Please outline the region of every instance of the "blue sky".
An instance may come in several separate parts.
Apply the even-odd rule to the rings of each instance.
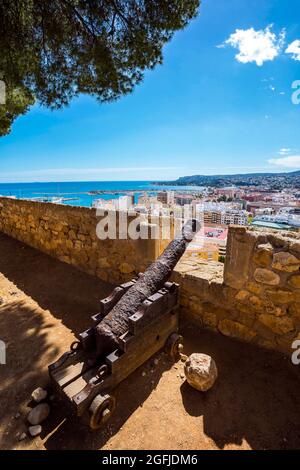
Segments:
[[[177,33],[164,50],[164,64],[147,73],[144,82],[130,95],[112,104],[99,105],[93,98],[83,96],[76,100],[65,110],[52,112],[36,105],[28,114],[16,120],[11,134],[0,139],[0,182],[29,181],[136,180],[168,180],[191,174],[242,173],[258,171],[291,171],[300,169],[300,144],[299,140],[300,106],[292,103],[292,83],[300,78],[300,0],[203,0],[199,15],[184,31]]]

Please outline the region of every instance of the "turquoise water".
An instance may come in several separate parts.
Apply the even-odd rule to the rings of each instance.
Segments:
[[[158,186],[146,181],[118,181],[114,182],[80,182],[38,183],[0,183],[0,195],[5,196],[14,196],[19,198],[61,197],[68,198],[72,198],[73,200],[62,202],[68,205],[91,207],[93,200],[98,198],[109,199],[116,198],[122,195],[122,190],[137,190],[141,193],[152,190],[156,191],[160,189],[175,189],[179,190],[196,189],[195,187],[192,188],[186,187]],[[116,195],[90,195],[86,193],[94,190],[106,190],[121,191]],[[136,194],[135,197],[137,201],[139,194]]]

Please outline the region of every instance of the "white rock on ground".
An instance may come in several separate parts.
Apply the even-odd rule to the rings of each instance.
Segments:
[[[190,355],[185,363],[184,370],[187,381],[192,387],[200,391],[208,391],[214,384],[218,376],[218,372],[217,367],[215,362],[209,355],[197,353],[192,353],[194,354]]]
[[[36,425],[34,426],[30,426],[28,429],[29,432],[32,437],[35,437],[39,435],[40,433],[41,435],[42,430],[42,426],[40,425]]]
[[[50,412],[50,408],[48,404],[46,403],[43,403],[39,404],[28,413],[27,419],[30,424],[34,426],[39,424],[47,418]]]
[[[37,403],[38,403],[44,400],[47,396],[47,391],[40,387],[39,387],[33,391],[31,395],[31,398]]]

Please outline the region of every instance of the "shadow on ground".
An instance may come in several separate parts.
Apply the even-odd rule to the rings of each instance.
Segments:
[[[243,440],[248,442],[252,449],[300,449],[300,435],[298,431],[300,424],[300,406],[299,383],[300,377],[298,368],[292,364],[288,358],[279,353],[265,350],[208,332],[201,332],[197,335],[194,330],[186,326],[185,333],[187,354],[201,350],[215,358],[219,372],[219,376],[214,388],[205,394],[199,393],[188,385],[186,381],[181,386],[182,401],[187,412],[194,417],[203,417],[203,430],[216,444],[221,449],[228,444],[242,445]]]
[[[20,242],[0,233],[0,272],[29,297],[33,299],[42,309],[50,311],[52,315],[59,319],[76,335],[90,326],[90,316],[99,311],[99,301],[110,293],[112,289],[111,285],[93,276],[88,275],[69,265],[51,257]]]
[[[37,383],[42,386],[48,384],[48,378],[45,367],[45,363],[50,363],[57,357],[58,349],[55,344],[49,342],[49,332],[54,325],[50,322],[46,322],[38,310],[27,305],[22,299],[0,307],[0,329],[1,339],[6,345],[6,365],[0,365],[0,400],[1,404],[0,421],[1,428],[0,437],[0,449],[12,449],[12,439],[16,440],[17,434],[26,431],[25,424],[20,425],[14,417],[19,412],[25,411],[26,403],[30,397],[31,391],[35,389]]]

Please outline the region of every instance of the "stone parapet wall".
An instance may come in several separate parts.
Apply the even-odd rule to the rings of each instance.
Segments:
[[[225,265],[215,262],[207,262],[190,258],[184,259],[178,264],[173,275],[173,280],[181,284],[180,301],[182,314],[205,327],[231,337],[290,354],[292,341],[300,338],[300,234],[252,230],[244,227],[230,227]],[[65,262],[73,265],[86,272],[111,283],[119,283],[130,279],[146,269],[149,264],[155,260],[167,243],[167,240],[145,239],[147,240],[113,239],[100,240],[97,236],[96,228],[101,219],[93,209],[13,199],[0,197],[0,231]],[[161,231],[160,220],[157,225]]]
[[[96,231],[97,224],[101,221],[101,217],[97,217],[96,210],[82,207],[75,207],[64,205],[31,201],[0,197],[0,230],[5,233],[64,262],[71,264],[90,274],[95,275],[106,281],[117,283],[125,281],[142,271],[158,256],[159,240],[135,240],[127,239],[123,240],[115,239],[100,240],[97,236]]]
[[[219,263],[210,263],[199,267],[182,264],[178,267],[174,276],[175,280],[181,281],[181,303],[183,312],[193,320],[200,323],[204,327],[212,329],[225,335],[256,344],[267,348],[279,350],[290,355],[292,351],[291,346],[294,340],[300,339],[300,236],[289,232],[283,234],[259,231],[238,227],[230,227],[227,251],[223,280],[223,270]]]

